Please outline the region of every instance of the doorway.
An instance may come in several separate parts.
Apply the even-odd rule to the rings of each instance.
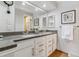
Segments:
[[[24,32],[26,32],[30,31],[30,21],[31,17],[29,16],[24,16]]]

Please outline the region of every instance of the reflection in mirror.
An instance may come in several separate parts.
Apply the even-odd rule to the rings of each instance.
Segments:
[[[17,8],[15,9],[15,31],[21,31],[21,32],[24,31],[24,32],[30,31],[30,29],[32,26],[31,26],[32,21],[31,20],[32,20],[32,16],[29,13],[25,12],[24,10],[18,9]],[[31,26],[31,27],[30,26]]]
[[[44,28],[45,26],[46,28],[46,16],[45,18],[44,16],[42,21],[44,21],[42,23]]]

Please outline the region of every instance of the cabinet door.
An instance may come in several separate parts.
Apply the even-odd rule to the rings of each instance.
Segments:
[[[36,52],[36,56],[39,57],[45,57],[46,55],[45,48],[40,48],[42,49],[37,49]]]
[[[33,47],[32,46],[28,46],[30,47],[23,48],[15,52],[15,57],[33,57],[34,55]]]
[[[46,52],[45,45],[44,43],[41,43],[37,45],[35,49],[35,55],[37,56],[41,56],[39,57],[45,56],[45,52],[46,54],[45,50]]]

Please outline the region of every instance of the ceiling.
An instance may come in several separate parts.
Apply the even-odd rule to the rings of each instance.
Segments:
[[[15,4],[15,8],[17,8],[27,12],[31,14],[37,15],[41,15],[46,13],[49,12],[50,12],[56,9],[57,7],[57,2],[53,1],[16,1]],[[23,5],[21,4],[26,3]]]

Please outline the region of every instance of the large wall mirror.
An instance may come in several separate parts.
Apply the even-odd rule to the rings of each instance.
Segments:
[[[39,26],[39,18],[34,18],[34,26]]]
[[[24,30],[24,16],[31,16],[32,18],[32,15],[20,9],[16,8],[15,9],[13,4],[10,8],[10,12],[12,13],[8,14],[7,15],[6,9],[7,11],[7,6],[2,2],[4,1],[0,2],[0,9],[1,7],[0,12],[0,33],[5,32],[23,32]],[[29,18],[29,20],[30,20],[30,19]],[[30,26],[30,25],[29,24],[29,26]]]

